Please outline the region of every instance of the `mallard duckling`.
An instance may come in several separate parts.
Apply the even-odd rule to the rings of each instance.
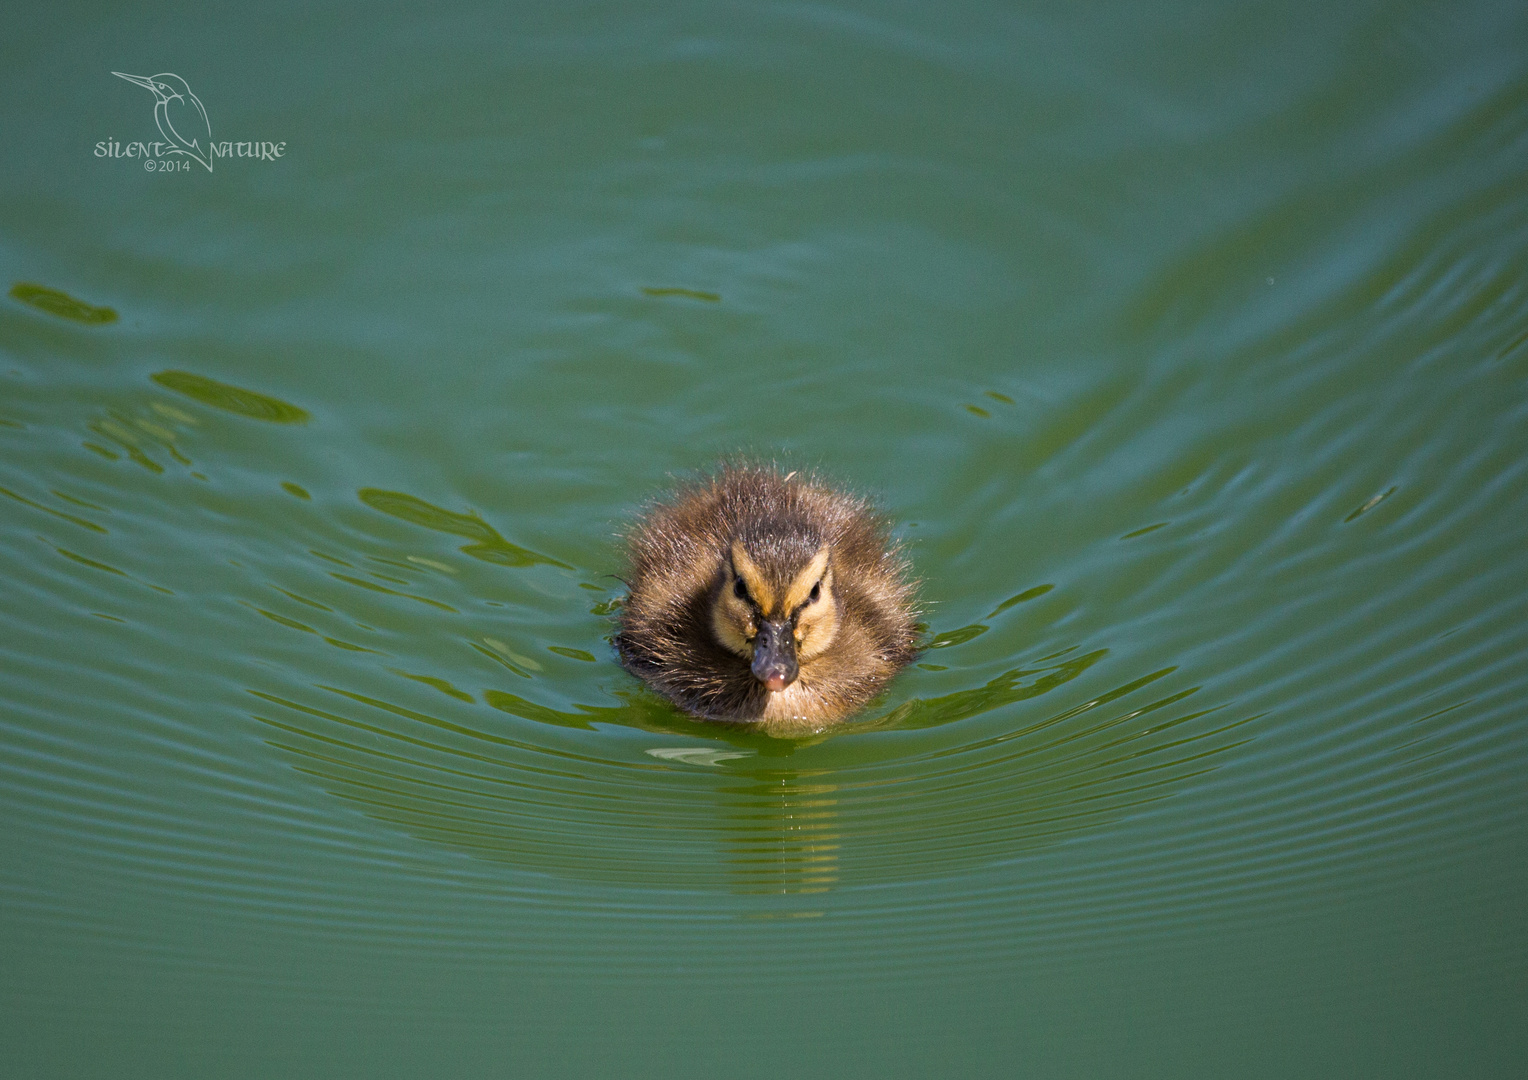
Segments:
[[[917,654],[913,584],[908,579],[908,564],[888,537],[888,523],[863,500],[824,486],[812,478],[751,464],[731,465],[650,508],[629,534],[629,595],[621,611],[616,643],[623,665],[685,711],[706,719],[749,723],[770,734],[804,734],[820,730],[860,708]]]

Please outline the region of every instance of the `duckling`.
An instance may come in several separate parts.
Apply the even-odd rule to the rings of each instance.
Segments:
[[[616,644],[623,666],[687,712],[705,719],[748,723],[773,736],[820,732],[860,708],[917,655],[915,591],[906,561],[888,537],[889,524],[864,501],[794,472],[784,476],[768,465],[729,465],[650,508],[629,533],[629,594],[620,614]]]

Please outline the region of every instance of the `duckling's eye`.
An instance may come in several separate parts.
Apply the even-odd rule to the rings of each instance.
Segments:
[[[748,591],[745,583],[742,578],[738,578],[735,583],[733,591],[736,597],[745,601],[749,599]]]
[[[820,599],[821,591],[821,583],[819,582],[813,586],[808,598],[808,603],[814,603]]]

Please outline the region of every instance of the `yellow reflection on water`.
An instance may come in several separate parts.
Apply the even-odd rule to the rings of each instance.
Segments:
[[[840,880],[839,855],[844,838],[838,823],[837,785],[825,780],[830,770],[785,771],[729,790],[719,826],[732,891],[741,894],[814,894],[830,891]]]
[[[231,385],[194,373],[170,370],[153,374],[152,379],[158,384],[207,405],[254,419],[283,424],[304,424],[311,418],[307,410],[269,395]]]
[[[569,570],[574,569],[561,561],[509,542],[498,531],[475,512],[461,513],[450,511],[409,494],[366,487],[357,493],[360,500],[373,509],[388,515],[433,530],[472,539],[477,542],[459,549],[476,559],[505,566],[526,567],[543,564]]]
[[[16,282],[9,291],[13,298],[36,309],[61,318],[89,325],[102,325],[117,322],[118,313],[110,307],[92,305],[62,291],[27,282]]]

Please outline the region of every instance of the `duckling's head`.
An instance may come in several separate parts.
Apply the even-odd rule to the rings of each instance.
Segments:
[[[769,692],[780,692],[797,680],[801,665],[829,648],[839,630],[840,612],[833,581],[832,546],[819,531],[804,524],[770,522],[766,528],[747,531],[735,537],[726,550],[712,601],[711,627],[720,645],[750,662],[752,674]]]

